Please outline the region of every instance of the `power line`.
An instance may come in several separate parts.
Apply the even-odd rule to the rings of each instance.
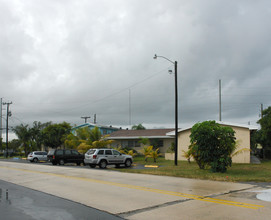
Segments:
[[[163,74],[166,71],[164,70],[169,70],[167,69],[173,66],[171,65],[166,68],[161,70],[160,71],[153,74],[127,87],[116,91],[110,94],[99,99],[94,100],[90,100],[86,102],[83,104],[75,106],[75,107],[60,111],[54,111],[48,110],[48,111],[56,113],[61,114],[64,112],[74,111],[75,110],[79,108],[81,108],[88,105],[100,102],[111,97],[119,94],[130,89],[151,79],[158,76],[159,75]]]

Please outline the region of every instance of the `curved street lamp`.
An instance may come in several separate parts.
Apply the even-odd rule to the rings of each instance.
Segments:
[[[175,165],[179,164],[178,163],[178,94],[177,77],[177,61],[174,62],[167,58],[163,56],[159,56],[155,54],[154,59],[161,58],[165,59],[170,62],[174,64],[175,68]]]

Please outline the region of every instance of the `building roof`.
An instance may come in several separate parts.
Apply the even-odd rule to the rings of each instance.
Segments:
[[[227,126],[236,127],[246,128],[250,130],[258,130],[258,128],[256,126],[246,125],[234,123],[229,122],[217,121],[215,122],[221,125]],[[194,126],[189,126],[189,127],[181,129],[178,130],[178,133],[183,131],[191,129]],[[175,129],[174,131],[168,132],[167,135],[172,136],[176,135],[175,134]]]
[[[131,139],[148,138],[172,138],[172,137],[167,135],[167,133],[173,131],[174,129],[170,128],[172,129],[154,129],[136,130],[119,130],[112,133],[110,135],[107,139]]]
[[[84,127],[95,127],[108,129],[117,130],[121,128],[118,128],[110,126],[107,126],[101,125],[90,123],[86,123],[79,125],[72,128],[72,129],[76,129]]]

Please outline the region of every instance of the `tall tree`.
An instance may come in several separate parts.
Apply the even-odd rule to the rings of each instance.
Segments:
[[[30,128],[31,138],[31,144],[32,150],[41,150],[42,142],[43,144],[43,139],[44,139],[42,130],[51,125],[51,122],[43,123],[35,121],[34,120],[32,128]]]
[[[132,126],[132,130],[145,130],[146,128],[141,124],[137,124],[139,125],[134,125]]]
[[[91,130],[90,135],[90,140],[91,142],[98,141],[102,138],[100,137],[102,137],[101,132],[98,127],[95,127]]]
[[[264,151],[264,155],[267,155],[269,151],[271,155],[271,107],[267,107],[269,108],[263,110],[262,118],[257,122],[261,125],[261,128],[258,133],[258,141],[262,146]]]
[[[71,126],[69,123],[65,122],[58,124],[52,124],[48,126],[42,131],[44,140],[43,141],[45,145],[51,147],[51,148],[55,148],[59,147],[64,143],[65,139],[65,138],[70,132]]]
[[[80,139],[79,141],[80,143],[77,149],[80,151],[78,152],[85,153],[88,149],[93,148],[99,148],[107,146],[107,145],[112,143],[112,141],[107,140],[103,139],[106,137],[102,137],[101,132],[98,127],[94,127],[93,129],[87,128],[82,129],[78,129],[77,134]],[[86,139],[81,139],[84,138]]]
[[[85,149],[86,148],[89,147],[89,149],[94,141],[98,141],[100,140],[102,136],[100,131],[98,127],[91,129],[88,127],[84,127],[82,128],[76,129],[74,133],[76,134],[71,133],[69,134],[68,134],[65,140],[65,146],[69,147],[70,148],[76,148],[81,144],[83,144]]]
[[[19,141],[23,146],[25,154],[26,157],[27,155],[31,150],[29,146],[30,146],[29,143],[31,136],[30,128],[26,125],[20,124],[22,125],[16,126],[17,127],[13,128],[13,131],[16,135],[17,136]]]
[[[21,144],[19,140],[18,139],[14,139],[8,142],[10,143],[8,145],[10,150],[11,148],[13,151],[13,153],[19,153],[20,151],[20,146]]]

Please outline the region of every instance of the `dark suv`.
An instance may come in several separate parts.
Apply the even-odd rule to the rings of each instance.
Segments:
[[[50,150],[47,156],[48,160],[54,165],[59,164],[59,165],[63,165],[66,163],[76,163],[77,165],[84,164],[84,155],[80,154],[77,150],[71,149],[53,149],[55,150]]]

